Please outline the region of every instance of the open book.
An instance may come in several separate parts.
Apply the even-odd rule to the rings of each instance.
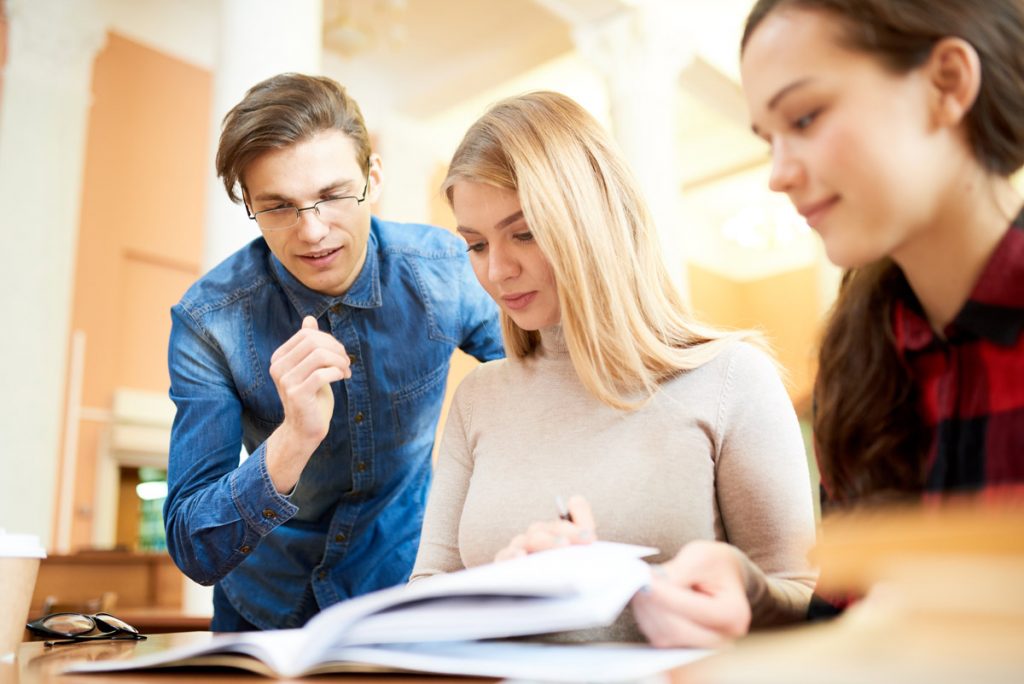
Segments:
[[[236,666],[271,676],[292,677],[318,673],[386,669],[502,677],[529,677],[529,664],[546,668],[546,679],[558,679],[556,669],[592,681],[649,675],[700,656],[700,651],[659,651],[640,647],[616,648],[602,656],[599,649],[514,642],[498,643],[480,640],[607,626],[614,621],[636,591],[647,583],[650,571],[641,558],[656,552],[653,548],[603,542],[571,546],[426,579],[348,600],[326,609],[300,629],[217,635],[202,643],[115,661],[95,661],[76,665],[71,671],[88,672],[196,665]],[[563,681],[579,680],[562,676]]]

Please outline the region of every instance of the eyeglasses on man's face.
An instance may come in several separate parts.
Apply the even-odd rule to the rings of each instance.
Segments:
[[[324,222],[330,222],[344,218],[347,212],[365,201],[368,189],[369,171],[368,166],[366,181],[360,196],[332,196],[319,201],[307,207],[296,207],[290,206],[280,207],[249,213],[249,218],[257,222],[258,226],[265,231],[276,231],[288,229],[298,224],[302,211],[312,211]]]
[[[144,640],[148,638],[140,633],[136,628],[114,616],[106,613],[89,614],[69,612],[62,612],[48,615],[28,623],[27,628],[35,634],[46,637],[60,637],[60,640],[45,641],[45,646],[52,646],[98,640]]]

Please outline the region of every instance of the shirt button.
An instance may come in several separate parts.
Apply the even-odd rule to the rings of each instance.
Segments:
[[[362,423],[364,419],[364,414],[361,412],[357,412],[354,417],[354,421],[358,424]]]
[[[343,307],[341,304],[337,304],[332,306],[330,310],[334,313],[339,315],[342,311]]]
[[[357,471],[361,473],[366,471],[367,467],[365,462],[359,462],[357,465]]]
[[[320,570],[318,574],[318,578],[323,581],[327,576],[327,572],[324,570]]]
[[[251,552],[251,547],[248,545],[244,545],[239,548],[240,553],[247,554]]]
[[[337,533],[334,538],[336,542],[343,542],[347,539],[346,535],[342,533]]]
[[[354,366],[358,363],[359,359],[358,355],[353,354],[349,354],[350,366]]]
[[[262,512],[262,516],[266,519],[273,519],[277,517],[276,513],[271,509],[267,508]]]

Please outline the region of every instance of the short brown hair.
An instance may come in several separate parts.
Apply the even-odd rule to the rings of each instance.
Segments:
[[[355,147],[358,160],[364,168],[368,166],[371,153],[370,139],[359,107],[340,84],[330,78],[292,73],[283,73],[262,81],[249,89],[243,99],[228,112],[224,119],[215,163],[217,174],[223,181],[228,195],[233,202],[239,203],[242,199],[238,189],[243,183],[242,175],[248,164],[266,151],[283,148],[307,139],[325,130],[339,129],[351,139]]]

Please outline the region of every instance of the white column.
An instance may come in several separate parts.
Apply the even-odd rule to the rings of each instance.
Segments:
[[[58,456],[61,434],[71,297],[78,228],[93,61],[105,38],[105,23],[95,0],[7,0],[8,50],[0,114],[0,228],[6,257],[0,275],[0,320],[4,321],[4,333],[0,337],[0,376],[4,385],[0,397],[0,527],[38,535],[50,546]]]
[[[291,71],[319,75],[321,68],[322,42],[322,0],[291,0],[285,4],[278,0],[220,0],[220,31],[217,63],[215,68],[209,163],[204,258],[204,270],[208,270],[259,234],[252,222],[248,220],[242,206],[233,204],[228,198],[220,179],[215,176],[214,163],[223,117],[244,95],[247,90],[258,82],[277,73]]]
[[[693,48],[683,37],[679,8],[664,0],[648,0],[622,9],[610,16],[576,25],[572,33],[579,52],[604,76],[608,90],[614,134],[647,199],[659,231],[666,262],[678,285],[686,293],[685,249],[686,225],[681,204],[681,177],[678,156],[679,123],[677,102],[680,71],[694,56]]]
[[[382,122],[368,121],[368,126],[374,126],[379,133],[379,152],[381,156],[384,175],[384,189],[378,206],[374,208],[377,214],[389,220],[422,223],[429,223],[431,196],[438,193],[438,187],[432,185],[440,161],[448,161],[438,154],[429,143],[431,137],[428,127],[403,115],[391,112],[385,115]]]

